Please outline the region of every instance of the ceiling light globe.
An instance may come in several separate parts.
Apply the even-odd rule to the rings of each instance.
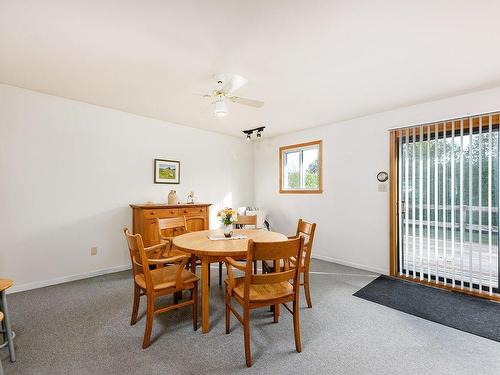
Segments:
[[[226,102],[222,100],[218,100],[215,104],[215,116],[220,119],[224,117],[228,114],[228,110]]]

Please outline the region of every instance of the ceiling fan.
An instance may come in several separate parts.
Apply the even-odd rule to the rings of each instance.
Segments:
[[[256,100],[241,97],[234,95],[235,92],[245,85],[248,81],[247,79],[239,75],[234,75],[228,80],[224,74],[219,74],[214,76],[217,83],[215,88],[210,95],[209,93],[203,96],[205,97],[214,99],[215,109],[214,113],[217,118],[223,118],[229,113],[227,103],[228,101],[257,108],[263,107],[264,102]]]

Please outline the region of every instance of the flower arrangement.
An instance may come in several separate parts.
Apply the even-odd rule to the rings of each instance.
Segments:
[[[237,212],[231,208],[224,208],[224,209],[218,212],[217,214],[217,218],[226,226],[228,226],[237,221]]]

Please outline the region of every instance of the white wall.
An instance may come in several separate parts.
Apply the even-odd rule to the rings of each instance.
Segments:
[[[400,109],[371,116],[288,134],[254,143],[254,147],[239,139],[16,88],[0,84],[0,276],[15,279],[16,291],[127,267],[129,261],[121,230],[124,225],[131,226],[131,211],[128,204],[149,201],[165,201],[169,189],[174,188],[183,200],[191,189],[197,193],[198,201],[213,203],[211,226],[218,225],[212,215],[222,205],[235,206],[254,204],[268,210],[274,230],[292,234],[298,217],[318,222],[317,240],[314,251],[316,257],[382,272],[388,271],[388,193],[377,191],[376,172],[388,169],[388,128],[413,124],[500,109],[500,88]],[[323,138],[324,144],[324,193],[320,195],[279,195],[278,190],[278,146]],[[181,160],[181,185],[156,185],[152,183],[152,165],[154,157]],[[98,246],[98,256],[90,256],[91,246]]]
[[[107,270],[118,270],[129,265],[129,258],[122,231],[123,226],[131,227],[131,210],[128,204],[150,201],[165,202],[170,189],[177,190],[179,198],[185,201],[188,192],[194,189],[198,201],[213,203],[211,226],[219,224],[212,218],[215,210],[223,205],[236,206],[253,204],[253,149],[244,140],[187,127],[175,125],[126,113],[3,85],[0,85],[0,277],[13,278],[17,290],[45,285]],[[153,185],[153,158],[181,160],[181,185]],[[98,256],[90,256],[91,246],[98,246]]]
[[[473,114],[500,110],[500,88],[493,89],[409,107],[284,135],[262,141],[255,144],[255,198],[257,206],[267,209],[273,229],[286,233],[293,233],[299,217],[318,223],[315,248],[312,253],[315,257],[387,274],[389,266],[388,250],[388,192],[378,192],[377,172],[384,170],[388,171],[389,161],[388,128],[411,125]],[[323,139],[324,193],[319,195],[295,195],[278,193],[278,150],[280,146],[309,141]]]

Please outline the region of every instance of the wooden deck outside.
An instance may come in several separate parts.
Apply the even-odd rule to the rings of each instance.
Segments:
[[[431,238],[429,250],[427,238],[423,238],[422,252],[420,249],[420,238],[415,235],[415,263],[413,256],[413,236],[405,236],[405,240],[407,244],[407,250],[404,254],[403,259],[403,269],[414,270],[417,272],[423,271],[427,275],[430,266],[431,275],[437,275],[442,278],[446,272],[446,278],[459,281],[470,282],[472,275],[472,283],[479,284],[489,287],[491,282],[492,288],[498,288],[498,268],[499,264],[498,255],[498,245],[492,245],[490,258],[489,248],[488,244],[483,244],[473,243],[471,248],[470,243],[464,243],[462,253],[460,243],[455,241],[454,248],[455,257],[453,256],[452,241],[446,240],[446,257],[443,250],[443,240],[438,240],[438,246],[437,263],[436,260],[436,250],[434,238]]]

